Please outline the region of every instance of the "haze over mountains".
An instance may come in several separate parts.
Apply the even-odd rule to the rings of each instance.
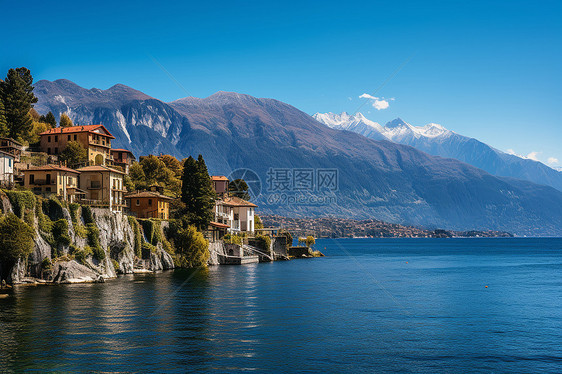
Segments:
[[[562,235],[562,193],[553,188],[510,178],[497,177],[463,162],[429,155],[412,147],[387,141],[376,141],[350,131],[340,131],[323,125],[307,114],[288,104],[272,99],[263,99],[236,93],[220,92],[203,99],[190,97],[165,103],[126,86],[117,85],[105,90],[82,88],[67,80],[38,81],[34,92],[39,100],[35,107],[39,113],[53,112],[57,116],[66,111],[76,124],[103,123],[115,137],[114,146],[131,149],[136,155],[167,153],[181,158],[202,153],[211,173],[227,175],[237,168],[247,168],[256,172],[262,181],[262,194],[257,201],[262,212],[301,217],[331,215],[355,218],[373,218],[398,223],[463,230],[474,229],[506,230],[521,235]],[[338,199],[327,204],[295,203],[268,199],[272,195],[267,190],[269,168],[327,168],[339,170],[339,191],[327,194]],[[314,191],[311,195],[321,195],[326,193]]]
[[[315,113],[313,117],[328,126],[335,129],[352,131],[376,140],[387,140],[398,143],[412,146],[429,154],[444,157],[457,159],[484,170],[494,175],[522,179],[550,186],[562,191],[562,172],[549,167],[537,161],[526,159],[500,151],[476,139],[467,137],[446,129],[440,125],[432,123],[422,127],[413,126],[399,118],[392,121],[383,126],[366,118],[360,113],[350,115],[344,112],[340,114],[328,113]]]

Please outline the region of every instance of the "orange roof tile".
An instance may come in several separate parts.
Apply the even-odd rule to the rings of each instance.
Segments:
[[[151,191],[138,191],[136,192],[125,196],[126,199],[131,198],[157,198],[164,199],[173,200],[173,198]]]
[[[228,178],[225,176],[211,176],[211,179],[214,181],[228,181]]]
[[[48,130],[39,134],[40,135],[50,135],[65,134],[83,132],[93,132],[101,127],[108,134],[96,133],[96,134],[109,137],[114,139],[115,138],[102,124],[96,124],[98,125],[93,125],[75,126],[63,128],[59,127]]]
[[[31,166],[27,169],[22,170],[23,172],[32,171],[49,171],[53,170],[57,171],[70,172],[78,174],[80,174],[80,172],[76,170],[66,167],[57,165],[47,164],[48,165],[36,166]]]
[[[94,165],[92,166],[88,166],[77,169],[80,172],[113,172],[121,174],[125,174],[125,173],[119,170],[113,169],[106,166],[98,165]]]
[[[230,197],[226,197],[222,200],[224,205],[240,207],[257,207],[257,205],[245,200],[238,197],[232,196],[228,196]]]

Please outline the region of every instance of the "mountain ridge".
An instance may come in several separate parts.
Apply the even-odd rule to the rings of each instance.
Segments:
[[[521,181],[495,177],[484,171],[453,159],[431,156],[412,147],[384,140],[376,141],[351,132],[331,129],[300,110],[275,99],[262,99],[242,94],[221,92],[203,99],[186,98],[167,103],[151,98],[124,100],[105,93],[102,98],[96,98],[97,92],[84,93],[84,98],[73,97],[70,91],[64,92],[64,84],[59,84],[49,93],[50,85],[39,81],[37,108],[41,113],[51,109],[57,117],[62,109],[66,110],[75,123],[103,123],[115,137],[114,146],[128,148],[137,154],[169,153],[179,158],[202,153],[211,173],[227,175],[239,168],[252,169],[262,182],[262,193],[256,201],[262,212],[297,217],[335,215],[353,218],[372,218],[403,224],[451,229],[487,229],[513,232],[520,235],[560,235],[562,224],[562,193],[552,188]],[[272,168],[292,169],[332,169],[338,171],[339,185],[335,192],[291,192],[289,196],[326,196],[335,198],[327,203],[317,204],[307,201],[299,204],[271,199],[275,192],[269,189],[268,174]],[[69,98],[64,106],[55,97],[62,94]]]
[[[366,119],[362,114],[358,113],[353,120],[340,120],[350,118],[345,112],[340,115],[332,113],[329,120],[321,113],[317,113],[312,116],[328,127],[355,132],[375,140],[382,138],[401,144],[408,145],[435,156],[453,158],[484,170],[494,175],[527,180],[539,184],[547,185],[562,191],[562,173],[540,162],[511,155],[496,149],[474,138],[461,135],[440,125],[431,123],[425,126],[413,126],[399,118],[389,122],[383,126],[373,121]],[[364,128],[375,129],[375,134],[368,133]],[[365,119],[357,122],[357,118]],[[339,123],[334,127],[334,122]],[[377,126],[372,126],[374,122]]]

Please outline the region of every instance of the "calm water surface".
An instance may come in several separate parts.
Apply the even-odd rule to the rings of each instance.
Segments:
[[[148,275],[124,276],[106,283],[41,287],[17,287],[8,299],[0,299],[0,371],[81,372],[192,371],[348,372],[459,373],[513,373],[562,372],[562,239],[343,239],[339,240],[318,240],[316,247],[328,254],[325,258],[240,266],[213,267],[197,273],[180,270]]]

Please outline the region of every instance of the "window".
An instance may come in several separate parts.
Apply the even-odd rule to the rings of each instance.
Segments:
[[[51,154],[51,148],[48,148],[47,151],[48,154]]]
[[[148,205],[151,206],[152,206],[152,199],[148,199]]]
[[[55,147],[54,152],[56,154],[58,154],[58,148]]]
[[[71,139],[71,135],[68,135],[67,138],[68,141],[72,140]]]
[[[48,142],[51,142],[51,136],[48,136]]]
[[[140,204],[140,200],[138,199],[136,199],[136,206],[139,206]]]
[[[30,184],[34,184],[35,180],[34,182],[34,174],[30,174],[29,181]]]
[[[8,159],[8,167],[10,167],[11,169],[12,165],[12,160],[10,159]]]
[[[77,135],[75,133],[74,137],[74,141],[78,140],[77,139]]]
[[[58,137],[59,136],[55,135],[54,140],[54,142],[58,142]]]
[[[45,190],[45,192],[51,192],[51,187],[46,187]]]

